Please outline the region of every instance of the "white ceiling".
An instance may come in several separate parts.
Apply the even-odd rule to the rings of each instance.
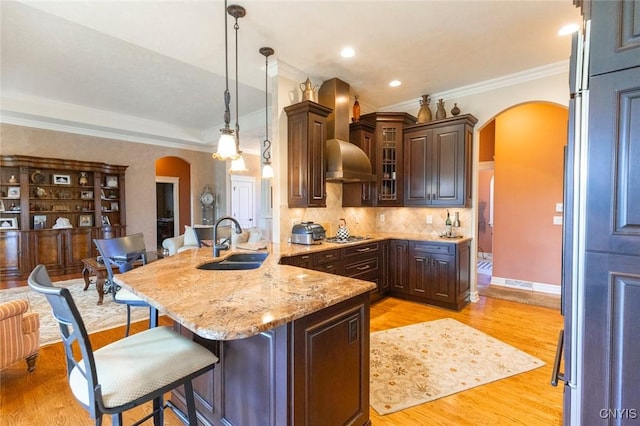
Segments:
[[[212,150],[223,122],[224,60],[224,1],[4,1],[0,1],[1,25],[1,93],[2,121],[63,128],[156,143]],[[276,50],[270,61],[281,74],[303,81],[309,75],[316,85],[335,76],[349,83],[367,112],[412,101],[418,110],[420,95],[437,93],[568,60],[571,38],[556,35],[559,28],[567,23],[580,21],[579,11],[570,0],[454,1],[371,1],[359,0],[325,1],[229,0],[246,7],[247,15],[239,20],[239,43],[240,120],[245,151],[257,150],[264,133],[264,109],[265,59],[257,50],[266,45]],[[229,17],[230,77],[232,128],[235,121],[234,41],[233,18]],[[348,44],[356,49],[356,57],[343,60],[338,52]],[[388,81],[399,78],[404,83],[398,88],[389,88]]]

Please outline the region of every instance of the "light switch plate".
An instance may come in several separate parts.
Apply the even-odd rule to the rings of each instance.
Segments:
[[[563,203],[556,203],[556,207],[555,211],[558,212],[563,212]]]
[[[554,216],[553,219],[553,224],[556,225],[562,225],[563,223],[563,217],[561,216]]]
[[[433,216],[431,215],[427,215],[426,218],[426,223],[428,224],[432,224],[433,222]]]

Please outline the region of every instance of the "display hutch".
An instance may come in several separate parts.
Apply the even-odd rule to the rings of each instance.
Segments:
[[[16,155],[5,155],[0,157],[0,266],[0,280],[26,279],[31,270],[38,264],[44,264],[51,275],[67,274],[80,272],[82,268],[81,259],[97,255],[91,241],[95,238],[114,237],[126,235],[125,198],[125,173],[127,166],[110,165],[102,163]]]
[[[401,112],[376,112],[360,116],[360,121],[371,123],[376,127],[374,136],[376,149],[376,157],[372,167],[377,178],[376,187],[376,195],[373,200],[376,206],[403,206],[404,182],[403,177],[403,127],[416,123],[416,118],[410,114]]]

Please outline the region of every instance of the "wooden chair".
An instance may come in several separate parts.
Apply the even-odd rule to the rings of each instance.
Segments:
[[[196,426],[197,422],[192,380],[204,373],[213,369],[218,359],[211,351],[166,327],[157,327],[129,336],[93,351],[85,326],[73,299],[68,289],[54,287],[44,265],[37,265],[30,275],[27,283],[33,290],[45,295],[52,309],[53,315],[58,322],[65,350],[68,381],[75,398],[88,410],[96,425],[102,425],[102,415],[112,415],[112,425],[122,425],[122,412],[153,400],[153,412],[134,424],[139,424],[153,417],[156,425],[163,424],[165,407],[162,395],[184,384],[188,415],[188,424]],[[74,348],[79,355],[74,356]]]
[[[139,233],[122,237],[107,239],[93,239],[95,244],[107,270],[108,278],[111,285],[110,290],[114,301],[117,303],[125,304],[127,308],[127,316],[125,336],[129,336],[131,317],[131,306],[137,306],[148,307],[150,311],[150,328],[157,325],[157,311],[137,295],[127,290],[115,285],[113,267],[116,267],[120,273],[133,269],[136,263],[143,265],[147,264],[146,250],[143,233]]]

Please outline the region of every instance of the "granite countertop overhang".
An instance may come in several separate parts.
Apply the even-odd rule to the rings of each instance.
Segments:
[[[182,252],[115,276],[114,281],[119,285],[129,290],[177,322],[204,338],[214,340],[232,340],[250,337],[303,317],[375,289],[375,283],[296,267],[278,264],[281,257],[279,244],[269,244],[269,255],[259,268],[251,270],[199,270],[196,266],[216,260],[221,260],[234,253],[248,251],[236,249],[226,251],[217,259],[212,258],[212,249],[207,247]]]

